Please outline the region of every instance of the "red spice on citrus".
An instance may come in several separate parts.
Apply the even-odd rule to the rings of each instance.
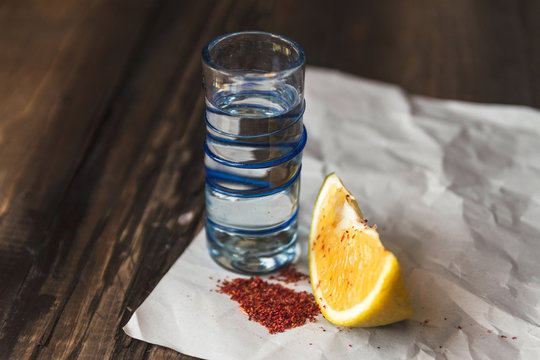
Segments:
[[[266,327],[271,334],[285,331],[287,329],[303,325],[308,321],[315,322],[315,316],[320,313],[319,307],[314,299],[313,295],[305,291],[298,292],[278,284],[273,284],[263,280],[259,277],[253,277],[249,278],[238,278],[230,281],[224,280],[218,287],[218,292],[228,295],[240,304],[240,308],[249,316],[249,320],[255,321]]]

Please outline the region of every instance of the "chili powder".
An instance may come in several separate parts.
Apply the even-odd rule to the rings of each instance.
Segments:
[[[271,334],[282,332],[288,329],[303,325],[308,321],[315,322],[315,316],[320,313],[319,307],[314,299],[313,295],[305,291],[298,292],[278,284],[274,284],[263,280],[259,277],[251,277],[249,278],[238,278],[230,281],[224,280],[218,287],[218,292],[228,295],[240,304],[240,309],[247,314],[250,320],[255,321],[266,327]]]
[[[269,279],[283,282],[287,284],[291,283],[295,283],[304,280],[309,280],[309,275],[303,273],[298,271],[290,264],[289,264],[280,269],[277,275],[270,275]]]

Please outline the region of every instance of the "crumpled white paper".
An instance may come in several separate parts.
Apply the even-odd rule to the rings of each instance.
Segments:
[[[377,224],[383,244],[398,257],[414,308],[414,318],[384,327],[348,329],[332,325],[321,316],[313,323],[272,335],[262,326],[249,320],[228,296],[214,292],[216,280],[240,277],[215,265],[207,255],[204,232],[199,234],[132,317],[123,330],[132,337],[171,348],[185,354],[210,359],[426,359],[436,358],[469,359],[540,359],[540,112],[526,107],[476,104],[438,100],[406,94],[399,87],[366,80],[331,70],[308,68],[306,76],[307,109],[303,119],[310,135],[303,159],[299,240],[304,248],[296,266],[307,274],[306,243],[312,208],[319,188],[325,175],[335,170],[355,196],[370,224]],[[304,282],[292,288],[311,291],[308,283]]]

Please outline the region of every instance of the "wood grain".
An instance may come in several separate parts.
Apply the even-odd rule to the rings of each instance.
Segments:
[[[120,329],[204,224],[204,177],[202,145],[205,135],[199,57],[201,46],[218,34],[251,29],[270,31],[290,36],[301,44],[311,65],[333,67],[368,78],[395,83],[412,92],[430,96],[475,101],[519,104],[540,107],[540,29],[539,25],[540,7],[536,1],[459,0],[450,2],[385,0],[381,1],[219,1],[57,0],[45,2],[8,0],[0,5],[0,359],[186,359],[191,357],[131,339]]]
[[[15,341],[22,343],[35,339],[23,337],[17,331],[22,324],[9,320],[23,317],[27,327],[57,304],[55,297],[46,293],[35,293],[33,298],[23,299],[22,286],[32,287],[34,278],[51,276],[50,267],[37,266],[39,253],[49,251],[58,245],[49,232],[62,199],[80,163],[85,157],[103,121],[109,100],[113,96],[122,79],[129,55],[136,45],[148,7],[144,4],[133,4],[126,20],[121,25],[119,6],[106,1],[89,3],[75,2],[58,2],[51,7],[35,6],[27,8],[14,0],[3,4],[0,18],[3,56],[0,76],[2,104],[0,174],[1,190],[0,215],[0,279],[2,298],[0,305],[2,319],[1,338],[2,354],[7,354]],[[23,302],[34,302],[28,311],[21,313]]]

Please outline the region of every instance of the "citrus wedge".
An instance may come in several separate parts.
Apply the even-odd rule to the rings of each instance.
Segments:
[[[333,173],[326,177],[318,196],[314,209],[309,238],[309,262],[311,283],[316,300],[325,318],[336,325],[367,327],[384,325],[402,320],[412,316],[412,307],[407,290],[403,282],[400,267],[395,256],[384,248],[375,227],[371,227],[367,225],[354,197],[343,185],[338,176]]]

